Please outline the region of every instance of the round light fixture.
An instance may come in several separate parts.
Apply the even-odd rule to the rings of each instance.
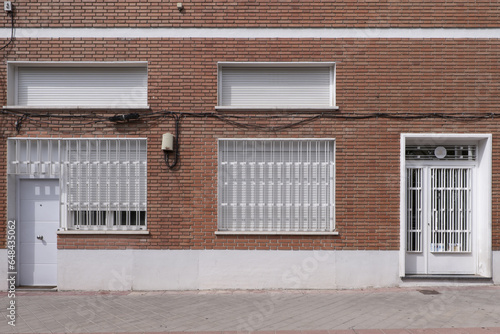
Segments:
[[[440,159],[444,158],[447,154],[447,152],[446,148],[442,146],[437,146],[434,152],[434,153],[437,158]]]

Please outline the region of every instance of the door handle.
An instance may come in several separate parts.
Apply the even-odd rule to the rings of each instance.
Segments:
[[[43,235],[37,235],[36,239],[37,238],[39,240],[43,240]]]

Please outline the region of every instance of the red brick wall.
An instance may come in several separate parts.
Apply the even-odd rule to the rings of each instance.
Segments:
[[[55,1],[41,0],[35,1],[17,0],[13,2],[16,13],[16,25],[24,27],[444,27],[448,28],[463,27],[500,27],[500,7],[496,1],[482,0],[471,1],[467,0],[444,1],[440,0],[376,1],[364,0],[342,1],[320,1],[314,0],[292,1],[267,1],[259,0],[237,1],[184,1],[184,12],[179,12],[176,7],[177,1],[155,1],[110,0],[96,1],[83,0],[69,1]],[[4,19],[4,26],[11,23]]]
[[[59,236],[58,248],[230,249],[346,249],[399,250],[399,179],[400,134],[409,132],[466,133],[492,133],[494,138],[500,134],[497,118],[463,121],[434,118],[414,120],[377,118],[362,120],[323,118],[287,130],[272,132],[239,128],[212,117],[203,118],[185,117],[181,119],[181,142],[179,168],[172,172],[165,167],[160,146],[162,132],[175,132],[172,118],[143,119],[137,122],[117,125],[107,121],[87,124],[83,121],[33,117],[25,120],[18,135],[13,127],[17,117],[3,114],[0,118],[0,152],[4,152],[6,138],[12,136],[50,136],[55,137],[104,136],[139,136],[148,138],[148,228],[151,235],[129,236]],[[500,40],[235,40],[228,39],[120,40],[32,40],[18,39],[5,60],[40,60],[148,61],[149,75],[149,102],[153,112],[166,111],[202,113],[213,112],[217,99],[217,61],[337,61],[337,101],[341,111],[328,114],[348,116],[361,113],[475,113],[479,115],[498,112],[500,82],[499,67]],[[340,236],[214,236],[217,225],[217,139],[233,137],[285,138],[294,137],[336,138],[336,226]],[[500,250],[499,197],[500,193],[499,146],[494,140],[493,153],[493,250]],[[0,155],[0,206],[0,221],[5,222],[5,174],[6,158],[4,153]],[[1,103],[5,105],[5,69],[0,74],[2,89]],[[269,124],[286,124],[297,119],[285,118]],[[114,113],[98,113],[103,117]],[[2,222],[0,232],[6,232]]]

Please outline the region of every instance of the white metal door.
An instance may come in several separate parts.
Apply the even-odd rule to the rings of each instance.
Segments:
[[[29,286],[57,286],[57,230],[59,226],[59,181],[51,179],[21,179],[19,189],[19,284]]]
[[[472,204],[472,187],[473,171],[471,167],[421,167],[407,169],[407,227],[406,236],[407,240],[406,273],[411,274],[475,274],[475,267]]]

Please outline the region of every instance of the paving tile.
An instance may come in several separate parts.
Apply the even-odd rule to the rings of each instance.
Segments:
[[[435,329],[437,333],[442,334],[470,334],[470,332],[468,329],[462,328],[438,328],[440,329]]]
[[[52,292],[48,294],[25,294],[17,296],[19,304],[16,330],[9,328],[5,321],[6,310],[0,308],[0,333],[37,332],[42,333],[59,332],[86,333],[90,332],[133,333],[200,332],[215,334],[242,334],[248,329],[251,333],[266,334],[352,334],[360,333],[401,334],[500,334],[500,287],[435,288],[442,294],[433,296],[422,295],[413,288],[381,289],[335,291],[206,291],[202,292],[186,291],[110,293]],[[0,305],[5,304],[7,296],[0,294]]]

